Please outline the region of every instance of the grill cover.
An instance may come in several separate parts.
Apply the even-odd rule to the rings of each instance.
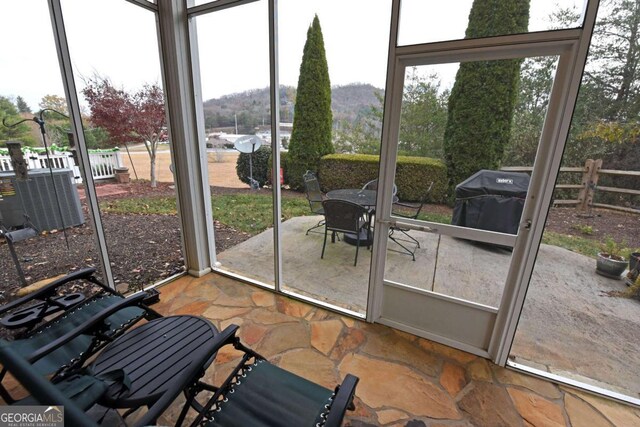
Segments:
[[[501,171],[481,170],[456,186],[456,200],[453,213],[452,224],[467,227],[512,234],[517,233],[530,180],[529,174]]]

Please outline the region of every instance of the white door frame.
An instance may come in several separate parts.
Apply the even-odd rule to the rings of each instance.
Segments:
[[[387,81],[380,166],[376,226],[367,320],[379,322],[493,359],[504,365],[515,331],[515,327],[521,309],[541,237],[568,132],[597,10],[598,0],[589,0],[583,28],[423,44],[398,47],[396,43],[400,10],[400,0],[394,0],[393,4]],[[544,56],[559,56],[559,62],[539,146],[528,195],[525,205],[518,237],[510,235],[422,221],[409,220],[391,216],[392,189],[395,172],[404,76],[406,67],[417,65]],[[432,227],[444,234],[514,247],[512,259],[500,306],[493,314],[486,306],[427,291],[420,291],[384,279],[388,228],[396,224],[419,230]],[[416,303],[405,292],[429,302],[429,309],[413,313],[419,325],[431,322],[438,323],[438,309],[448,305],[447,313],[454,313],[449,320],[460,330],[470,322],[479,322],[491,330],[477,329],[475,333],[483,336],[465,342],[459,338],[431,333],[413,324],[402,323],[385,316],[385,307],[399,309]],[[385,298],[385,292],[394,295],[392,304]],[[465,323],[455,319],[467,317]],[[427,311],[434,313],[430,318]]]

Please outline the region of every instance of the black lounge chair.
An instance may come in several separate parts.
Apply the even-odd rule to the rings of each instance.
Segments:
[[[324,210],[322,204],[324,197],[321,191],[319,182],[315,174],[311,171],[307,171],[303,176],[306,197],[308,201],[311,212],[317,215],[324,215]],[[306,235],[310,232],[318,232],[314,230],[324,225],[324,218],[318,222],[318,223],[307,230]]]
[[[38,351],[39,356],[34,362],[32,369],[41,375],[49,375],[53,374],[53,378],[64,377],[66,373],[80,366],[94,354],[143,318],[152,319],[162,316],[146,305],[156,297],[155,293],[127,298],[103,285],[94,275],[96,269],[86,268],[69,274],[26,296],[0,307],[0,315],[5,315],[0,321],[0,325],[8,329],[19,329],[14,339],[7,344],[17,353],[26,358]],[[78,280],[83,280],[99,287],[99,292],[89,298],[80,293],[58,295],[59,288],[63,285]],[[88,322],[106,309],[109,314],[101,322],[96,323],[61,346],[52,349],[50,344],[60,337]],[[14,399],[0,382],[0,395],[6,402],[11,403]],[[4,379],[7,370],[3,369],[0,373],[0,381]]]
[[[192,316],[174,316],[156,319],[128,332],[106,347],[93,363],[87,367],[77,370],[62,380],[48,382],[34,371],[31,364],[39,355],[35,354],[26,359],[15,351],[8,342],[0,340],[0,362],[20,383],[31,395],[15,403],[22,405],[63,405],[67,426],[124,425],[127,417],[145,405],[149,411],[134,420],[130,425],[143,426],[153,425],[179,394],[184,393],[188,397],[175,425],[181,425],[190,407],[201,408],[193,399],[203,388],[212,391],[216,389],[199,381],[227,337],[221,333],[206,319]],[[63,346],[77,331],[73,331],[55,342],[51,346]]]
[[[345,377],[344,381],[333,390],[325,388],[269,363],[260,355],[242,344],[235,334],[238,327],[232,324],[220,334],[225,336],[225,343],[244,353],[242,358],[233,371],[210,399],[192,426],[203,425],[208,427],[337,427],[341,425],[347,409],[353,409],[353,399],[358,378],[349,374]]]
[[[325,250],[328,230],[332,232],[332,242],[336,232],[351,233],[356,236],[356,251],[354,265],[356,267],[361,237],[361,231],[366,232],[366,240],[368,243],[371,239],[369,221],[365,218],[367,214],[367,209],[355,203],[338,199],[330,199],[322,202],[325,214],[325,230],[323,246],[321,257],[323,259]]]

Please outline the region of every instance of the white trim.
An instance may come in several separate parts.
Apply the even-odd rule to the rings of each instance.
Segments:
[[[271,129],[272,175],[271,177],[273,185],[272,208],[274,227],[274,272],[275,287],[276,291],[280,291],[283,280],[282,269],[282,250],[281,246],[282,240],[281,224],[282,220],[280,174],[280,112],[279,79],[278,34],[278,5],[277,0],[269,0],[269,48],[270,70],[270,87]]]
[[[428,221],[416,220],[392,216],[390,221],[381,220],[375,224],[382,223],[424,232],[431,232],[458,238],[499,245],[513,247],[518,236],[512,234],[496,232],[459,226]]]
[[[283,289],[281,293],[288,296],[320,307],[328,310],[353,317],[359,320],[365,320],[367,315],[354,311],[326,302],[315,299],[311,297],[306,296],[287,289]]]
[[[498,314],[498,309],[490,306],[478,303],[460,298],[451,296],[433,291],[412,286],[389,280],[385,280],[384,285],[413,292],[422,295],[445,301],[454,303],[494,314]]]
[[[195,104],[196,122],[198,137],[201,142],[200,146],[200,165],[202,172],[202,188],[205,201],[204,205],[205,215],[205,219],[207,226],[207,240],[209,256],[209,262],[212,267],[217,263],[217,256],[215,244],[215,232],[214,221],[211,203],[212,196],[208,178],[208,154],[205,148],[206,132],[204,124],[204,100],[202,93],[201,71],[199,57],[199,42],[197,34],[197,20],[188,18],[188,26],[191,58],[191,62],[193,89]]]
[[[211,270],[217,274],[227,277],[274,292],[277,295],[283,295],[296,300],[312,304],[313,305],[340,314],[355,318],[358,320],[365,320],[365,315],[354,311],[350,310],[306,296],[300,294],[286,289],[276,291],[275,286],[267,284],[258,280],[246,277],[240,274],[219,268],[215,268]]]
[[[561,55],[552,91],[540,145],[538,149],[530,186],[530,194],[541,193],[536,201],[530,196],[525,204],[522,217],[524,222],[531,220],[531,227],[527,230],[521,228],[520,238],[513,251],[513,260],[524,260],[520,265],[511,264],[489,350],[494,361],[502,367],[506,364],[515,335],[518,323],[525,299],[545,225],[566,142],[586,60],[600,0],[588,0],[583,29],[572,50],[567,55]],[[550,117],[554,127],[547,123]]]
[[[451,347],[486,358],[489,358],[489,354],[485,351],[465,343],[454,340],[417,328],[389,319],[382,317],[380,317],[376,322],[396,329],[410,333],[417,336]]]
[[[73,73],[73,69],[68,44],[60,0],[48,0],[53,34],[59,62],[60,70],[71,120],[73,125],[72,130],[76,142],[84,182],[90,218],[92,219],[97,242],[98,251],[106,283],[111,289],[115,289],[115,285],[110,262],[99,206],[97,195],[92,174],[86,172],[91,170],[90,157],[85,141],[79,103]]]
[[[492,49],[498,47],[504,46],[519,45],[526,49],[528,45],[542,43],[558,43],[575,41],[579,39],[581,31],[580,29],[566,29],[562,30],[557,30],[524,34],[508,35],[474,39],[463,39],[431,43],[420,44],[401,46],[396,47],[398,56],[424,55],[426,53],[444,53],[465,50],[476,50],[486,48]]]
[[[378,180],[382,185],[378,186],[376,212],[382,212],[387,209],[387,218],[390,214],[390,204],[392,189],[392,185],[387,183],[393,182],[395,170],[387,171],[389,165],[395,164],[394,150],[392,146],[397,138],[397,133],[392,132],[393,127],[389,125],[394,121],[390,115],[393,101],[392,90],[396,84],[395,76],[397,67],[396,50],[400,10],[400,0],[393,0],[390,23],[390,30],[387,65],[387,75],[385,91]],[[376,214],[376,225],[377,231],[374,236],[367,301],[366,318],[368,322],[375,322],[381,316],[384,291],[383,286],[387,248],[387,237],[389,228],[388,224],[378,223]],[[384,175],[391,178],[383,179]],[[388,161],[391,156],[393,161]],[[389,196],[385,197],[386,192]]]
[[[640,408],[640,399],[597,386],[592,385],[584,382],[572,379],[566,377],[541,370],[508,360],[505,367],[521,372],[549,381],[564,385],[577,390],[586,392],[593,395],[616,400],[622,403],[634,405]]]
[[[201,5],[190,7],[187,10],[188,17],[190,18],[216,11],[234,7],[254,2],[259,0],[215,0]]]
[[[215,273],[238,280],[239,281],[260,287],[268,290],[275,291],[275,286],[258,280],[250,278],[246,276],[223,269],[222,268],[214,267],[211,272]]]
[[[155,13],[159,10],[157,4],[151,2],[146,0],[125,0],[130,3]],[[159,0],[162,1],[164,0]]]
[[[390,69],[388,73],[387,90],[391,87],[392,100],[385,99],[385,107],[383,123],[383,137],[379,178],[381,185],[378,191],[376,227],[381,229],[374,239],[374,260],[383,264],[377,265],[372,276],[370,287],[373,293],[374,309],[368,318],[374,320],[381,315],[380,306],[384,293],[380,288],[380,283],[390,283],[384,279],[386,236],[389,225],[395,223],[419,230],[428,231],[427,227],[435,229],[438,233],[508,246],[519,245],[520,251],[514,251],[506,280],[505,293],[507,288],[521,282],[516,280],[516,272],[522,269],[519,256],[532,256],[524,250],[529,233],[528,223],[532,216],[524,215],[520,227],[520,238],[507,234],[462,228],[450,225],[391,217],[391,188],[394,180],[401,107],[405,71],[408,66],[459,62],[556,55],[562,59],[556,74],[555,89],[566,77],[563,72],[567,70],[562,60],[573,53],[573,48],[584,34],[581,28],[535,33],[511,35],[479,39],[470,39],[397,47],[390,46]],[[539,151],[550,155],[546,150],[550,142],[550,131],[558,116],[551,105],[548,110]],[[538,203],[536,189],[534,185],[529,191],[529,199]],[[541,176],[544,161],[540,162],[536,159],[537,171],[536,176]],[[579,81],[579,76],[568,73],[573,78]],[[558,97],[557,90],[551,96]],[[399,5],[394,1],[394,8]],[[416,289],[416,293],[424,293]]]
[[[174,177],[176,185],[184,244],[184,256],[187,270],[196,273],[204,271],[212,265],[211,246],[211,236],[213,236],[209,186],[205,183],[207,160],[202,126],[197,119],[197,106],[202,100],[195,94],[188,20],[186,16],[186,6],[183,0],[167,0],[159,3],[158,23],[160,47],[162,54],[162,73],[167,106],[168,122],[174,167]]]
[[[145,292],[147,290],[156,288],[161,287],[180,278],[188,275],[188,271],[183,271],[175,274],[163,279],[148,286],[144,288]]]

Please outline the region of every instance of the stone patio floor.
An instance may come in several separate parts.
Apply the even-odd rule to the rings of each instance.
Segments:
[[[504,426],[640,426],[640,410],[612,401],[561,386],[497,366],[482,358],[377,324],[369,324],[290,299],[213,273],[200,278],[184,277],[160,288],[162,301],[153,307],[164,315],[188,314],[205,316],[221,329],[232,323],[239,325],[241,340],[280,366],[317,383],[333,388],[347,372],[361,378],[356,393],[356,410],[347,414],[346,426]],[[235,364],[239,354],[232,349],[219,352],[215,366],[208,370],[206,378],[219,384]],[[175,420],[178,409],[176,404],[165,415],[167,421]]]

